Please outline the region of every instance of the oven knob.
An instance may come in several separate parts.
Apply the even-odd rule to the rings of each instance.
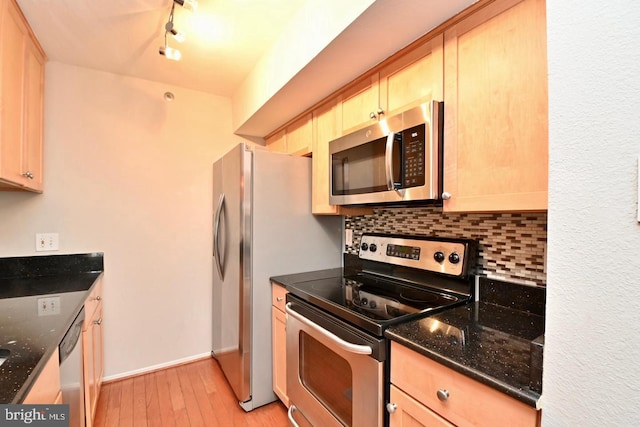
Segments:
[[[375,252],[377,249],[377,245],[373,243],[369,245],[369,249],[371,252]]]
[[[369,302],[369,306],[371,309],[375,309],[377,305],[375,301],[373,300]]]
[[[444,261],[445,257],[444,253],[440,251],[438,251],[434,253],[434,260],[440,263]]]
[[[368,248],[368,244],[363,242],[361,245],[361,249],[364,251],[366,251]]]
[[[456,264],[459,263],[460,259],[460,256],[456,253],[454,252],[450,254],[448,259],[452,264]]]
[[[365,306],[367,306],[368,302],[367,298],[362,298],[360,301],[360,305]]]

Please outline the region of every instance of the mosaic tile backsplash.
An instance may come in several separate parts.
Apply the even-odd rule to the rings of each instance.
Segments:
[[[482,275],[501,280],[540,286],[546,286],[545,259],[545,251],[547,239],[547,213],[500,213],[454,214],[443,213],[441,208],[435,207],[403,208],[375,208],[372,215],[356,216],[346,216],[344,228],[353,230],[353,245],[345,247],[347,253],[357,254],[362,233],[371,232],[475,239],[480,243],[476,270],[474,274]]]

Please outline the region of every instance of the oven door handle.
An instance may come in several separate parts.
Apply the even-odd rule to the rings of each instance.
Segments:
[[[342,339],[301,315],[291,308],[292,303],[287,303],[285,307],[286,313],[298,321],[311,328],[315,331],[321,334],[332,341],[341,348],[346,351],[351,353],[368,355],[372,354],[372,350],[369,346],[353,344]]]
[[[296,406],[292,404],[289,409],[287,415],[290,422],[294,427],[300,427],[293,417],[293,413],[298,410]]]

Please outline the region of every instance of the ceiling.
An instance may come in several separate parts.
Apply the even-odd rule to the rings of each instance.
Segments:
[[[186,33],[186,39],[182,44],[169,39],[170,46],[181,50],[182,61],[172,61],[158,54],[159,47],[164,44],[165,27],[173,0],[17,0],[50,60],[89,68],[161,82],[224,96],[230,96],[277,37],[282,29],[306,0],[199,0],[197,10],[192,12],[176,4],[174,25]]]
[[[169,39],[170,46],[182,51],[182,59],[176,63],[158,54],[158,48],[164,44],[165,28],[173,2],[169,0],[17,0],[47,55],[49,60],[168,84],[232,98],[234,109],[244,101],[233,98],[262,57],[266,55],[305,4],[328,8],[332,5],[335,13],[341,13],[341,1],[313,0],[198,0],[198,9],[194,13],[175,5],[175,26],[186,33],[186,40],[180,44]],[[234,118],[234,131],[240,135],[262,137],[273,130],[477,0],[360,0],[360,4],[371,4],[361,14],[280,88],[267,95],[254,110]]]

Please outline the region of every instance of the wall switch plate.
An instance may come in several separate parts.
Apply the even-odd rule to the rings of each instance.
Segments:
[[[60,297],[47,297],[43,298],[37,298],[38,310],[38,316],[56,315],[60,314]]]
[[[58,233],[37,233],[35,236],[35,250],[39,252],[40,251],[55,251],[59,250],[59,237]]]

